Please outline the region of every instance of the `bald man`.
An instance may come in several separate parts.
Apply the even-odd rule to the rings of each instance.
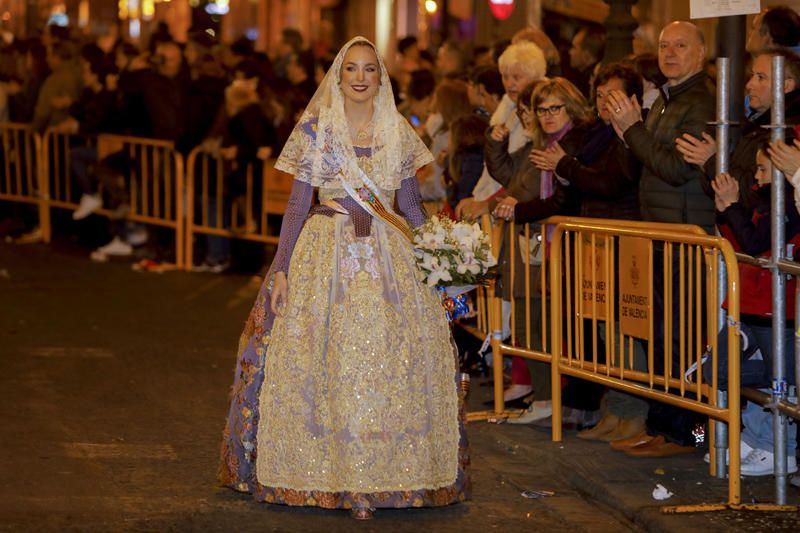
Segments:
[[[712,189],[701,168],[686,162],[676,146],[676,139],[687,133],[699,139],[715,116],[715,99],[713,87],[703,71],[706,52],[703,36],[697,27],[687,22],[673,22],[663,29],[660,36],[658,56],[659,66],[667,81],[643,123],[639,103],[620,92],[611,92],[608,106],[613,126],[643,165],[640,186],[640,207],[644,220],[659,222],[698,224],[711,234],[714,230],[715,216]],[[625,440],[612,443],[613,447],[633,456],[666,456],[693,452],[695,441],[692,433],[699,419],[694,413],[656,402],[651,402],[646,432]],[[674,328],[672,353],[665,356],[664,343],[664,304],[663,247],[657,244],[654,248],[653,293],[654,332],[652,337],[655,375],[662,375],[665,365],[672,368],[672,376],[680,379],[679,315],[688,311],[680,307],[678,291],[680,266],[677,252],[673,254],[672,271],[673,303],[671,311]]]
[[[700,168],[685,162],[674,141],[686,132],[699,139],[715,116],[715,100],[713,86],[703,71],[706,52],[703,35],[695,25],[687,22],[673,22],[665,27],[660,35],[658,56],[659,68],[668,80],[643,123],[639,101],[629,99],[621,92],[612,92],[609,102],[612,124],[634,154],[643,164],[640,188],[640,204],[644,219],[653,221],[696,224],[713,234],[714,218],[713,193]]]

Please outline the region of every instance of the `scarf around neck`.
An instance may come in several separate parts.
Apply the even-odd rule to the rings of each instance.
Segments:
[[[546,199],[552,196],[554,192],[553,170],[542,170],[540,176],[540,199]],[[571,120],[557,132],[547,135],[545,149],[551,148],[554,144],[562,139],[574,126]]]

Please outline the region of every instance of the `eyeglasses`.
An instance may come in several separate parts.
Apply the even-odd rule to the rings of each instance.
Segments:
[[[553,116],[558,114],[561,109],[565,107],[565,104],[558,104],[560,105],[555,105],[548,107],[536,107],[535,112],[537,116],[542,117],[546,115],[550,115]]]

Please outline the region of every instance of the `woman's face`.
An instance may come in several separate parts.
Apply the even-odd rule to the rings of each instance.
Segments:
[[[551,134],[558,132],[570,122],[570,118],[567,112],[564,102],[560,97],[553,95],[549,95],[540,102],[534,110],[536,118],[539,122],[544,133]]]
[[[375,52],[371,46],[356,45],[349,48],[345,55],[342,66],[340,86],[346,99],[356,103],[361,103],[369,101],[377,94],[380,84],[380,66]]]
[[[770,160],[762,150],[758,150],[756,157],[756,168],[755,179],[759,187],[762,187],[771,183],[772,173],[772,165]]]
[[[612,77],[604,84],[598,85],[596,89],[596,102],[597,114],[604,123],[608,124],[610,123],[611,115],[607,108],[608,96],[611,91],[625,91],[624,83],[620,78]]]
[[[507,67],[501,72],[503,85],[507,95],[515,104],[518,103],[518,97],[520,92],[530,83],[534,81],[530,75],[524,71],[520,64],[514,63]]]

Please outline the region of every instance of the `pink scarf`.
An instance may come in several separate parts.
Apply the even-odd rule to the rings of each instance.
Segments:
[[[543,170],[540,174],[540,199],[546,199],[554,194],[554,182],[553,171],[549,170]],[[570,121],[558,131],[547,136],[547,141],[545,149],[551,148],[554,144],[562,139],[573,127],[572,121]]]

